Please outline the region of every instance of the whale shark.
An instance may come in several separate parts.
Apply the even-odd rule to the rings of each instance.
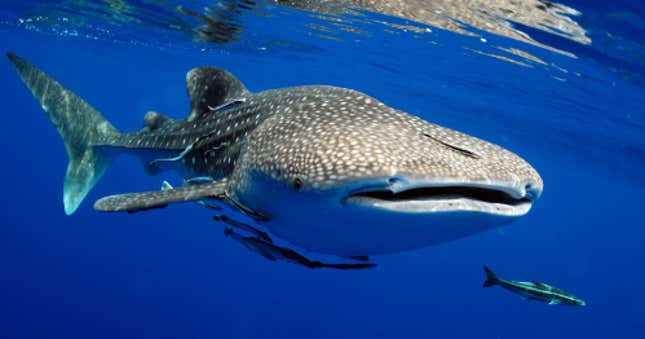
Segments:
[[[242,82],[226,70],[208,66],[194,68],[186,74],[186,84],[190,105],[189,116],[177,120],[156,112],[145,113],[143,129],[122,133],[89,104],[32,64],[9,52],[8,57],[22,80],[41,105],[63,139],[69,158],[63,189],[64,211],[72,215],[118,155],[126,153],[140,157],[148,174],[176,171],[186,180],[184,186],[112,195],[97,200],[93,206],[97,211],[114,212],[121,211],[134,212],[154,209],[181,202],[207,202],[212,209],[227,208],[246,217],[278,238],[309,251],[355,258],[412,250],[450,241],[502,226],[527,214],[542,192],[543,182],[537,171],[525,160],[511,151],[489,142],[427,121],[387,105],[373,97],[352,89],[323,85],[311,85],[250,92]],[[236,226],[232,218],[217,218]],[[272,248],[268,240],[263,248]]]

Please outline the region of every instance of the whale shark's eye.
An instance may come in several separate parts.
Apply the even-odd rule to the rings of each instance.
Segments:
[[[302,182],[300,178],[296,177],[293,181],[294,188],[297,190],[300,190],[302,187]]]

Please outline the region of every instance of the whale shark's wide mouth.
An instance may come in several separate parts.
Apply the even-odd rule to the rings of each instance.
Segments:
[[[386,189],[367,189],[363,191],[355,192],[343,198],[343,202],[354,204],[395,211],[425,213],[450,212],[478,212],[503,216],[520,216],[525,214],[530,210],[532,203],[531,199],[524,197],[517,198],[505,191],[497,188],[460,185],[454,186],[436,186],[418,187],[397,192]]]

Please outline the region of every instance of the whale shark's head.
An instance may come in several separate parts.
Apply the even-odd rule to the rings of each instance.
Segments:
[[[389,107],[375,99],[355,91],[329,87],[311,87],[307,99],[300,104],[283,106],[276,104],[277,112],[250,135],[237,167],[234,192],[243,204],[268,217],[271,231],[307,249],[342,255],[369,255],[407,250],[455,239],[505,224],[527,213],[542,192],[542,181],[536,170],[524,160],[510,151],[480,139],[430,123],[416,117]]]

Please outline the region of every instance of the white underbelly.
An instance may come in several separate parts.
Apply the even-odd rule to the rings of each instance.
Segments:
[[[461,238],[510,223],[514,218],[497,216],[479,212],[444,212],[432,213],[400,212],[344,203],[323,196],[295,194],[283,194],[273,192],[259,196],[247,196],[247,205],[257,210],[265,211],[270,220],[262,224],[273,234],[300,247],[313,251],[344,256],[356,256],[375,255],[399,252],[421,248]]]

